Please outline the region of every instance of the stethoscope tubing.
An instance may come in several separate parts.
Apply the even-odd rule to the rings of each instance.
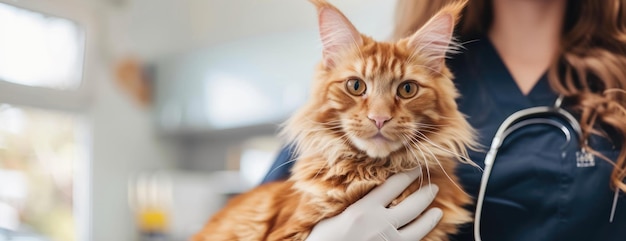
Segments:
[[[496,132],[484,161],[485,166],[480,185],[479,194],[477,198],[474,222],[474,236],[476,241],[482,241],[480,231],[480,227],[481,217],[486,190],[496,156],[499,149],[508,135],[521,128],[530,125],[541,124],[545,124],[557,127],[563,132],[567,139],[566,145],[571,141],[571,134],[568,128],[560,122],[549,118],[550,116],[559,117],[566,121],[574,131],[578,137],[582,137],[582,131],[579,122],[567,111],[559,107],[562,97],[560,97],[554,106],[550,107],[544,106],[527,108],[516,112],[505,119]]]

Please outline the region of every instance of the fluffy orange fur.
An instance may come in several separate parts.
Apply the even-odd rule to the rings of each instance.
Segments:
[[[320,29],[325,56],[317,69],[310,100],[286,122],[283,133],[287,140],[296,145],[298,159],[288,180],[266,184],[234,198],[208,222],[203,230],[193,237],[194,241],[237,240],[304,240],[319,221],[336,215],[395,173],[420,168],[424,174],[413,183],[390,205],[394,205],[427,183],[436,183],[440,190],[431,206],[443,209],[443,218],[424,240],[448,240],[448,235],[457,232],[458,225],[471,221],[470,213],[463,208],[472,201],[459,185],[454,170],[459,161],[469,163],[466,157],[466,148],[474,145],[474,132],[457,108],[455,99],[458,95],[451,79],[452,75],[445,65],[445,54],[455,47],[451,40],[455,21],[463,5],[451,5],[444,8],[412,36],[395,42],[379,42],[359,33],[341,12],[324,0],[311,0],[318,8]]]

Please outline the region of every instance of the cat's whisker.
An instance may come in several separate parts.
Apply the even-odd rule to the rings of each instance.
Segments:
[[[415,136],[418,138],[422,141],[428,142],[431,146],[451,155],[452,156],[457,158],[463,161],[464,162],[468,162],[470,161],[469,158],[462,154],[453,152],[439,145],[434,143],[427,137],[420,133],[423,136]]]
[[[427,129],[437,131],[441,130],[442,128],[438,126],[433,126],[421,125],[417,124],[419,125],[414,126],[414,128],[419,129]]]
[[[327,165],[325,163],[323,166],[322,164],[314,176],[313,179],[317,179],[317,178],[323,169],[325,169]]]
[[[463,48],[461,49],[466,49],[464,45],[468,45],[466,44],[477,42],[481,40],[478,39],[472,39],[474,40],[470,40],[463,42],[459,43],[459,47]]]
[[[330,122],[326,123],[316,122],[310,121],[312,122],[308,122],[313,126],[320,127],[326,127],[324,128],[332,127],[337,128],[342,126],[342,123],[340,122]]]
[[[478,168],[478,165],[472,161],[471,160],[467,155],[466,151],[461,152],[463,153],[458,153],[448,150],[448,148],[445,148],[435,143],[429,138],[418,130],[414,130],[414,134],[415,132],[417,137],[427,142],[434,147],[439,149],[440,150],[452,155],[453,156],[459,158],[462,162],[467,163],[473,166],[477,166]],[[458,149],[453,147],[452,147],[454,149]]]
[[[430,124],[428,123],[416,122],[418,123],[414,123],[417,124],[419,126],[437,127],[446,127],[447,125]]]
[[[425,133],[438,136],[439,137],[445,137],[443,138],[449,137],[445,134],[443,134],[439,131],[441,130],[435,129],[430,130],[428,129],[417,129],[420,131],[424,133]]]
[[[307,129],[305,133],[315,133],[323,131],[327,131],[333,134],[337,134],[343,132],[340,130],[335,129],[337,128],[326,128],[321,127],[317,128],[311,128]]]
[[[426,167],[426,171],[428,180],[428,184],[430,184],[432,183],[431,179],[430,166],[427,161],[427,158],[426,158],[423,150],[418,146],[416,146],[424,158],[425,165],[424,166]]]
[[[414,123],[418,126],[411,127],[413,132],[419,130],[427,133],[436,135],[445,138],[443,139],[448,139],[447,135],[443,134],[442,135],[441,129],[433,127],[426,128],[422,128],[420,127],[427,126],[435,126],[446,127],[449,125],[435,125],[423,123]],[[470,143],[469,144],[469,148],[473,150],[479,150],[484,147],[483,146],[478,144]],[[473,165],[475,164],[472,160],[464,159],[462,157],[462,161],[475,167],[480,168],[478,165]],[[467,157],[467,151],[463,148],[461,148],[462,153]]]
[[[295,157],[283,163],[269,171],[266,175],[267,176],[271,175],[272,173],[276,171],[282,167],[291,163],[295,162],[297,160]]]
[[[307,121],[310,127],[329,128],[340,128],[342,127],[342,123],[340,121],[323,123],[324,122],[318,122],[314,121],[310,120],[312,121]]]
[[[304,120],[308,121],[312,123],[318,124],[322,124],[337,123],[341,123],[342,121],[340,119],[327,121],[323,122],[317,121],[310,118],[305,118]]]
[[[307,132],[308,133],[317,131],[321,130],[336,131],[340,129],[342,129],[337,126],[338,127],[330,126],[327,127],[323,126],[317,126],[313,127],[310,127],[305,130],[301,131],[303,132]]]
[[[421,145],[418,145],[417,141],[413,140],[409,138],[409,146],[416,148],[419,150],[423,158],[424,162],[424,166],[426,166],[428,181],[428,183],[431,183],[430,175],[430,171],[428,161],[428,159],[424,153],[424,152],[420,146]],[[422,185],[421,183],[420,188]]]
[[[444,137],[448,136],[439,132],[441,131],[437,130],[421,129],[417,129],[420,131],[424,133],[437,136],[442,137],[446,138]]]
[[[429,148],[425,148],[430,154],[433,158],[434,162],[438,164],[444,174],[450,181],[454,185],[460,190],[465,193],[464,189],[453,179],[452,178],[448,173],[436,156]],[[415,144],[418,149],[419,147],[419,145],[424,145],[422,144],[417,142],[413,142],[413,144]]]
[[[423,164],[421,164],[421,162],[417,155],[412,148],[407,148],[411,153],[411,154],[419,164],[420,172],[422,171],[422,166],[427,166],[427,160],[425,156],[422,151],[418,148],[418,149],[422,155],[423,159]],[[410,143],[410,137],[409,137],[405,135],[402,136],[406,143]],[[423,175],[421,175],[419,176],[420,182],[420,189],[423,185]]]
[[[467,153],[458,153],[448,150],[450,148],[445,148],[435,143],[423,133],[422,132],[430,133],[438,136],[442,136],[444,137],[446,136],[440,133],[438,128],[424,128],[420,129],[418,126],[423,125],[419,123],[417,127],[407,127],[407,128],[411,133],[415,133],[422,136],[418,136],[422,139],[427,142],[431,145],[443,151],[448,153],[464,162],[469,162],[470,164],[474,163],[467,157]],[[425,127],[428,124],[423,124]]]
[[[316,134],[319,132],[323,132],[331,134],[340,134],[344,132],[345,131],[340,128],[331,128],[317,127],[313,127],[311,128],[307,128],[307,130],[306,131],[302,131],[303,134]]]
[[[304,133],[314,133],[320,131],[327,131],[338,132],[342,129],[341,122],[333,123],[334,122],[329,122],[329,124],[311,121],[311,123],[315,125],[314,126],[306,128],[304,128],[299,132]]]
[[[441,133],[442,132],[438,130],[420,129],[413,129],[412,132],[420,131],[420,132],[435,136],[445,138],[443,139],[450,137],[448,136],[450,135]],[[457,153],[455,154],[459,154],[455,156],[460,159],[463,162],[474,162],[470,160],[469,159],[468,152],[461,149],[461,153]],[[471,165],[473,163],[467,163]]]
[[[442,115],[440,115],[439,118],[444,119],[454,120],[458,119],[458,117],[454,117]]]
[[[411,139],[404,135],[403,134],[403,139],[404,139],[408,142],[410,146],[415,148],[420,151],[425,161],[428,160],[425,155],[423,149],[424,149],[429,152],[430,156],[432,156],[432,161],[438,164],[441,168],[444,174],[457,188],[465,193],[465,192],[456,181],[453,180],[436,156],[429,148],[425,146],[421,143]],[[429,165],[426,163],[425,165],[427,169],[427,172],[429,183],[431,182],[430,178],[430,174]],[[415,153],[414,154],[413,149],[409,149],[413,156],[415,158],[418,160]],[[422,181],[420,181],[420,187],[424,186],[423,185]],[[422,149],[421,147],[425,147]]]
[[[422,130],[427,130],[433,132],[438,132],[442,129],[437,127],[421,126],[417,126],[414,128]]]

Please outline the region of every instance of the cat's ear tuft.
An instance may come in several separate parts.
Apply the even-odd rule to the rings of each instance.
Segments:
[[[335,7],[323,0],[309,0],[317,6],[318,16],[319,31],[323,47],[323,59],[325,67],[333,67],[339,54],[347,49],[362,45],[363,40],[360,34],[349,20]]]
[[[447,5],[433,17],[410,37],[408,42],[410,48],[425,59],[426,66],[434,71],[439,72],[444,66],[446,53],[458,51],[458,44],[454,42],[453,37],[454,28],[456,20],[466,3]]]

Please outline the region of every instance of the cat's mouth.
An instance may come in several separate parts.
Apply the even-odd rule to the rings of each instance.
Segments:
[[[353,143],[355,144],[357,148],[367,153],[368,156],[376,158],[380,158],[388,156],[392,152],[398,149],[402,146],[402,143],[394,140],[386,136],[380,132],[378,132],[372,136],[368,138],[361,138],[355,137],[351,138]]]
[[[388,142],[393,141],[383,135],[381,132],[378,132],[378,133],[374,135],[374,136],[369,139],[371,139],[376,142]]]

